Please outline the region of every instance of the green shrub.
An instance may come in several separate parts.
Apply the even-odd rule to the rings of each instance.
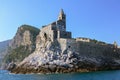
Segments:
[[[30,51],[28,46],[21,46],[17,48],[10,51],[10,53],[5,56],[4,61],[5,63],[16,62],[20,62],[21,61],[31,53],[34,51]]]

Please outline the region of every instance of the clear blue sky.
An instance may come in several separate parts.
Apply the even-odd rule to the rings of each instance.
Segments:
[[[18,27],[23,24],[27,24],[41,28],[42,25],[45,25],[50,23],[56,20],[59,12],[62,7],[67,16],[67,30],[72,32],[73,37],[86,37],[103,41],[108,43],[112,43],[115,41],[117,41],[119,45],[120,43],[120,0],[0,0],[0,41],[2,41],[13,38],[16,32]]]

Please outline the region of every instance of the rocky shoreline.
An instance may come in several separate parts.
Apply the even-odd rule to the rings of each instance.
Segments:
[[[29,68],[24,68],[18,67],[10,71],[11,73],[20,74],[24,74],[37,73],[47,74],[52,73],[67,73],[80,72],[87,72],[98,71],[111,70],[119,70],[120,68],[120,67],[112,67],[98,68],[86,68],[88,69],[80,68],[68,68],[62,67],[50,68],[40,67],[39,69]]]
[[[104,64],[99,66],[93,63],[88,63],[84,62],[86,63],[80,62],[82,63],[75,64],[77,65],[69,64],[69,67],[68,65],[64,66],[54,65],[44,64],[46,65],[38,66],[37,68],[34,66],[23,66],[25,65],[17,66],[13,65],[11,68],[10,66],[8,70],[12,73],[19,74],[24,74],[39,73],[43,74],[56,73],[66,73],[81,72],[87,72],[98,71],[113,70],[119,70],[120,69],[120,65],[118,64]],[[74,65],[72,66],[70,68],[70,65]]]

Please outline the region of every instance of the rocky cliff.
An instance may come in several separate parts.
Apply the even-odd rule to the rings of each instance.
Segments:
[[[9,44],[9,42],[12,40],[5,40],[7,41],[0,42],[0,66],[1,66],[3,58],[4,58],[7,53],[8,48]]]
[[[9,45],[6,56],[5,57],[3,60],[3,64],[5,68],[5,65],[8,66],[8,64],[12,63],[10,62],[15,63],[19,63],[21,61],[35,50],[36,38],[36,37],[39,33],[39,29],[36,28],[32,26],[28,25],[23,25],[19,27],[17,31],[15,36],[14,37],[9,43]]]
[[[104,70],[119,69],[120,67],[120,49],[116,48],[114,48],[114,45],[110,44],[104,44],[91,41],[92,42],[87,42],[79,41],[76,39],[65,39],[63,38],[59,39],[55,39],[53,42],[48,35],[44,35],[42,31],[41,31],[37,37],[36,40],[36,48],[34,52],[27,57],[19,64],[18,64],[16,68],[12,69],[11,70],[10,68],[11,72],[18,73],[55,73],[72,72],[84,72],[100,70]]]

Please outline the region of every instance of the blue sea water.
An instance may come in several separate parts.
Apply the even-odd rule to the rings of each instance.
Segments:
[[[82,73],[73,73],[59,74],[12,74],[5,70],[0,70],[0,80],[120,80],[120,70],[108,71],[102,71],[96,72]]]

